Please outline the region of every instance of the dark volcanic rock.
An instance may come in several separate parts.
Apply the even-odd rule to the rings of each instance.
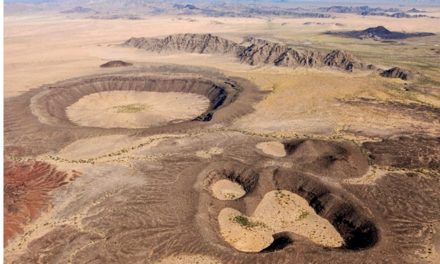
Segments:
[[[376,40],[385,39],[403,39],[415,37],[422,37],[436,35],[428,32],[423,32],[407,33],[391,31],[382,26],[377,26],[379,27],[374,27],[368,28],[364,30],[358,31],[335,32],[328,31],[324,34],[335,35],[350,37],[364,39],[378,39]]]
[[[403,80],[409,80],[413,78],[413,76],[409,71],[401,69],[402,68],[396,67],[394,67],[387,70],[383,70],[380,74],[381,76],[389,78],[399,78]]]
[[[119,60],[114,60],[107,62],[99,66],[102,68],[120,67],[132,66],[134,64]]]

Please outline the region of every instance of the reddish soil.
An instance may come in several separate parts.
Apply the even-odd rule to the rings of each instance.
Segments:
[[[16,162],[6,160],[4,166],[4,239],[6,247],[9,240],[17,234],[22,232],[25,225],[38,217],[43,210],[47,210],[50,202],[50,191],[66,183],[68,178],[66,172],[57,171],[55,167],[45,162],[32,160]]]

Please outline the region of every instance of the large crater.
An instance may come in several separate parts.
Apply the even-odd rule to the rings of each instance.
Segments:
[[[219,84],[207,79],[186,77],[173,78],[157,75],[154,76],[107,76],[90,78],[58,85],[34,97],[32,101],[32,110],[42,123],[53,125],[76,125],[90,127],[115,128],[144,128],[188,121],[210,121],[217,110],[233,102],[241,90],[230,83]]]
[[[57,150],[79,139],[98,136],[118,134],[145,136],[161,133],[184,133],[190,130],[199,129],[215,124],[226,124],[254,110],[253,105],[261,99],[263,94],[255,85],[245,79],[226,76],[216,71],[194,67],[185,67],[170,65],[154,65],[104,74],[80,77],[46,85],[5,101],[5,127],[9,128],[5,133],[5,139],[8,143],[7,149],[25,149],[22,155],[35,155]]]

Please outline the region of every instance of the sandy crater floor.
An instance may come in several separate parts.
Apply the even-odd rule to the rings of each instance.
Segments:
[[[327,247],[339,247],[343,245],[344,241],[340,235],[327,219],[320,217],[309,205],[307,201],[298,195],[288,191],[282,190],[268,192],[262,200],[251,217],[248,217],[242,214],[237,210],[230,208],[224,208],[219,215],[219,222],[221,233],[224,239],[236,249],[245,252],[259,252],[269,246],[274,240],[272,235],[281,232],[291,232],[297,236],[305,237],[317,244]]]
[[[190,120],[195,118],[206,110],[209,106],[209,100],[204,96],[193,94],[174,92],[152,92],[130,91],[110,91],[96,93],[85,96],[78,101],[67,108],[66,113],[68,117],[72,122],[81,126],[109,128],[146,128],[170,123]]]

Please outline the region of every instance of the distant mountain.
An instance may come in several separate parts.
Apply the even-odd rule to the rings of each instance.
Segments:
[[[418,14],[412,15],[408,13],[420,13],[422,12],[414,8],[409,10],[407,13],[403,11],[397,8],[383,8],[379,7],[361,6],[333,6],[329,7],[324,7],[318,8],[319,11],[327,13],[351,13],[360,15],[365,16],[381,16],[399,18],[411,18],[426,17],[426,15]]]
[[[400,12],[400,10],[396,8],[388,8],[386,9],[377,7],[361,6],[333,6],[329,7],[319,8],[318,10],[325,12],[340,13],[355,13],[361,15],[369,15],[370,13],[385,12]]]
[[[379,27],[374,27],[368,28],[364,30],[358,31],[332,32],[330,31],[325,33],[325,34],[342,36],[363,39],[372,39],[379,40],[386,39],[384,40],[393,39],[403,39],[417,37],[422,37],[435,35],[434,33],[424,32],[420,32],[408,33],[391,31],[382,26],[377,26]]]
[[[385,8],[381,7],[384,2],[363,0],[364,1],[338,1],[341,4],[337,6],[321,7],[311,7],[307,2],[319,2],[318,6],[326,3],[330,4],[336,2],[327,0],[311,1],[304,0],[300,1],[288,0],[193,0],[189,1],[167,0],[5,0],[4,8],[6,14],[19,13],[24,11],[28,12],[43,12],[52,11],[57,12],[71,10],[78,6],[86,8],[90,8],[102,14],[109,13],[118,15],[122,14],[139,16],[146,15],[158,15],[162,14],[175,15],[200,15],[218,17],[222,16],[235,17],[281,16],[290,17],[304,17],[323,18],[332,17],[332,13],[353,13],[366,16],[375,15],[373,16],[404,17],[419,17],[424,15],[408,7],[421,6],[422,1],[433,5],[440,4],[440,0],[412,1],[403,1],[411,5],[403,10],[402,1],[391,1],[387,4],[395,4],[396,8]],[[71,13],[84,13],[81,9]],[[380,7],[370,7],[376,3]],[[405,13],[408,8],[410,12]],[[364,5],[358,5],[360,2]]]
[[[407,13],[425,13],[426,11],[421,10],[414,8],[407,10]]]
[[[66,10],[60,12],[63,13],[78,13],[82,14],[87,13],[98,13],[97,11],[93,9],[80,6],[76,6],[76,7]]]

